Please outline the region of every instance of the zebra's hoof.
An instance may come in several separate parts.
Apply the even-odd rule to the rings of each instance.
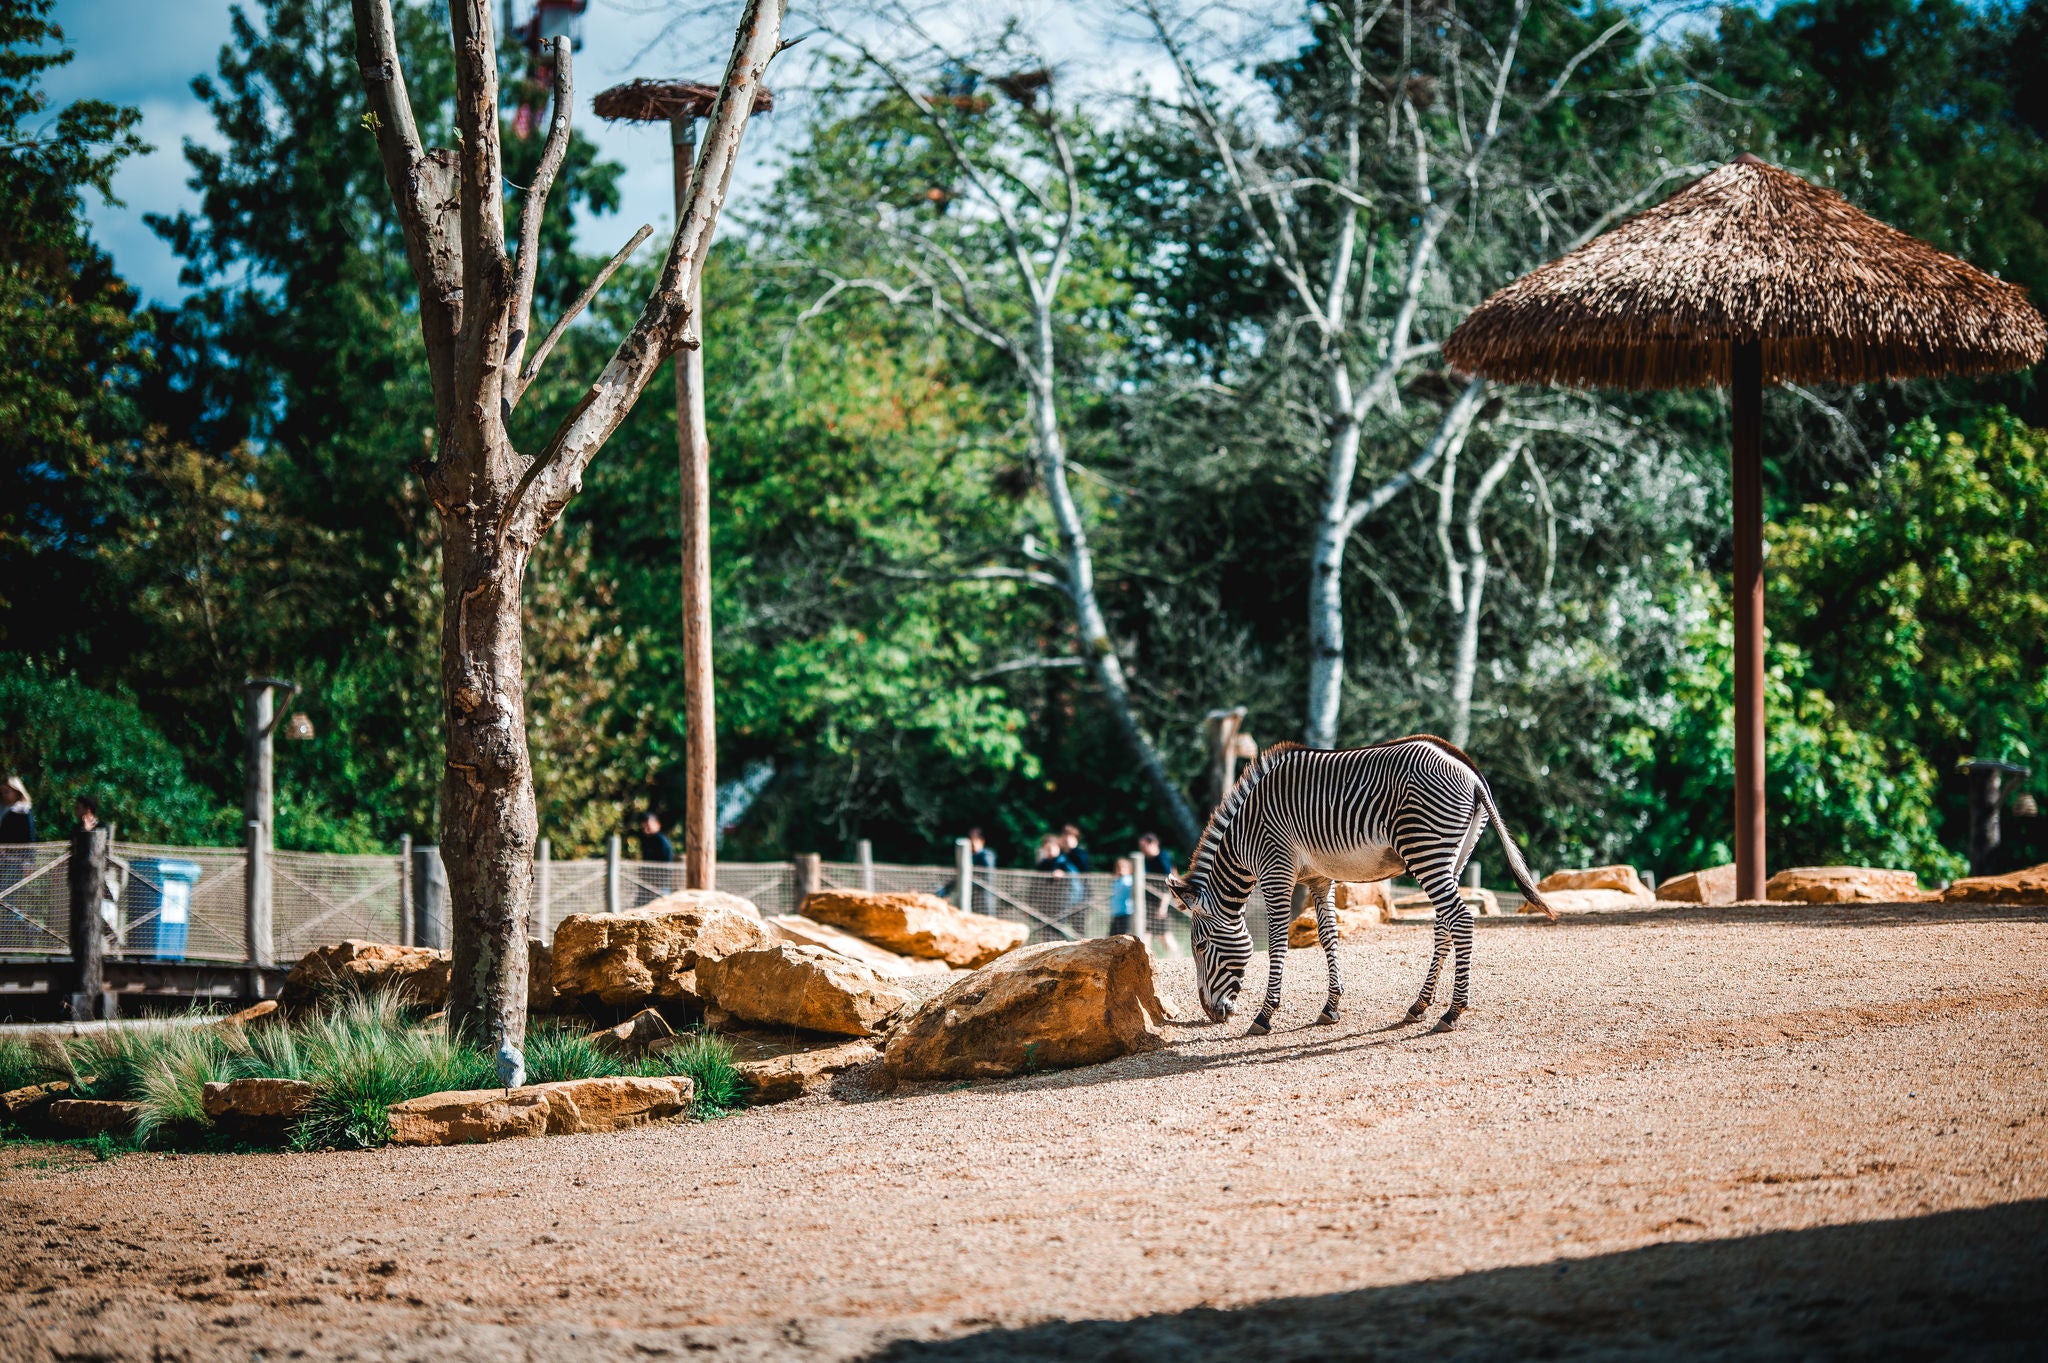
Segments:
[[[1262,1014],[1251,1023],[1246,1032],[1246,1036],[1262,1036],[1270,1034],[1271,1029],[1269,1016]]]
[[[1455,1028],[1462,1015],[1463,1009],[1459,1007],[1453,1006],[1445,1011],[1436,1025],[1435,1031],[1447,1031]]]
[[[1325,1008],[1316,1019],[1316,1025],[1334,1025],[1339,1019],[1339,1014],[1337,1009],[1334,1005]]]
[[[1422,1019],[1428,1006],[1428,1000],[1422,1000],[1417,1002],[1408,1009],[1406,1015],[1407,1019],[1411,1021],[1418,1021]]]

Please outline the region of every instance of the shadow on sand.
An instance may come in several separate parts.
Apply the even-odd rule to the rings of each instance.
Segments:
[[[2048,1353],[2048,1202],[2038,1200],[1915,1218],[1682,1243],[1388,1287],[1122,1320],[1076,1320],[988,1331],[937,1342],[897,1341],[869,1357],[877,1363],[1029,1360],[1172,1360],[1176,1363],[1292,1363],[1350,1359],[1713,1358],[1744,1359],[2039,1359]]]

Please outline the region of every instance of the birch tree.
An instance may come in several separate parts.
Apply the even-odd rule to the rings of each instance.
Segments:
[[[1178,87],[1162,115],[1178,121],[1211,162],[1210,186],[1249,237],[1277,298],[1262,330],[1270,347],[1314,374],[1319,476],[1310,555],[1305,742],[1331,748],[1339,739],[1345,668],[1344,564],[1347,546],[1361,526],[1459,450],[1485,408],[1515,399],[1478,380],[1449,384],[1435,358],[1442,334],[1490,289],[1640,206],[1691,168],[1651,155],[1649,173],[1623,185],[1605,164],[1552,137],[1540,164],[1526,157],[1526,131],[1576,93],[1596,66],[1607,81],[1641,36],[1635,9],[1575,9],[1557,0],[1454,0],[1425,8],[1392,0],[1340,0],[1312,11],[1314,41],[1298,60],[1265,74],[1288,92],[1280,107],[1223,97],[1234,49],[1193,17],[1155,0],[1138,0],[1135,13],[1171,64]]]
[[[868,247],[886,260],[886,273],[846,274],[828,271],[828,285],[806,313],[812,316],[851,290],[875,293],[906,309],[927,310],[936,321],[992,351],[1015,378],[1023,394],[1029,467],[1045,497],[1057,551],[1025,536],[1021,553],[1032,565],[998,564],[944,572],[913,570],[911,576],[1015,581],[1056,593],[1071,618],[1076,654],[1032,661],[1041,666],[1085,665],[1131,755],[1183,846],[1198,842],[1201,828],[1184,793],[1168,772],[1134,705],[1130,677],[1100,600],[1089,514],[1074,489],[1062,392],[1063,342],[1077,236],[1084,230],[1088,191],[1077,161],[1073,126],[1050,67],[1013,42],[975,60],[928,34],[917,12],[897,6],[882,13],[887,31],[904,42],[888,48],[853,26],[833,28],[836,37],[910,114],[931,144],[949,187],[933,186],[922,212],[881,201],[858,206],[858,228]],[[1000,100],[1012,114],[992,136],[984,120]],[[986,233],[950,230],[967,219]]]
[[[532,894],[536,815],[526,728],[521,587],[533,548],[579,490],[584,470],[627,416],[645,386],[678,347],[696,345],[692,300],[759,85],[780,44],[783,0],[746,0],[689,198],[678,220],[654,291],[587,391],[537,451],[521,452],[510,437],[511,416],[563,332],[650,229],[642,228],[534,346],[533,296],[543,210],[567,147],[574,92],[568,43],[554,43],[553,111],[539,166],[519,198],[515,235],[508,241],[500,143],[499,50],[490,0],[449,0],[448,19],[456,72],[454,149],[423,147],[405,82],[390,0],[352,0],[358,61],[368,105],[362,123],[374,133],[414,278],[434,400],[436,445],[414,465],[438,515],[442,553],[441,681],[446,741],[440,844],[449,875],[454,951],[448,1021],[491,1043],[523,1044],[527,979],[526,923]]]

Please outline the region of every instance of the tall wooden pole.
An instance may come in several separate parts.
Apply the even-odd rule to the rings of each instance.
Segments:
[[[1762,368],[1760,341],[1734,344],[1732,371],[1732,480],[1733,484],[1734,726],[1736,898],[1743,900],[1763,900],[1766,877],[1763,519],[1760,443]]]
[[[715,889],[716,861],[716,761],[711,619],[708,435],[706,427],[701,339],[704,334],[701,282],[692,284],[691,310],[701,345],[675,352],[677,430],[680,471],[681,597],[686,737],[683,855],[686,888]],[[681,215],[688,197],[695,159],[695,116],[689,113],[671,117],[676,212]]]

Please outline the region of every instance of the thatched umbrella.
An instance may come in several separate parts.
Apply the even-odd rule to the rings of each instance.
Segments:
[[[681,488],[682,589],[681,593],[686,731],[683,855],[686,888],[715,888],[716,810],[715,710],[710,635],[709,494],[708,449],[701,345],[676,352],[676,400]],[[720,93],[718,86],[682,81],[640,79],[602,91],[593,102],[596,114],[612,121],[667,122],[671,126],[675,205],[679,218],[687,201],[696,158],[695,123],[710,114]],[[758,88],[753,112],[767,112],[774,107],[770,90]],[[700,291],[690,301],[700,342],[704,332]]]
[[[1503,381],[1633,389],[1727,385],[1733,389],[1736,831],[1738,898],[1761,899],[1764,891],[1763,605],[1761,463],[1758,447],[1762,385],[1787,381],[1858,382],[1935,375],[1998,372],[2039,363],[2048,332],[2025,292],[1865,215],[1837,195],[1745,154],[1630,221],[1502,289],[1476,308],[1444,343],[1443,355],[1457,369]]]

